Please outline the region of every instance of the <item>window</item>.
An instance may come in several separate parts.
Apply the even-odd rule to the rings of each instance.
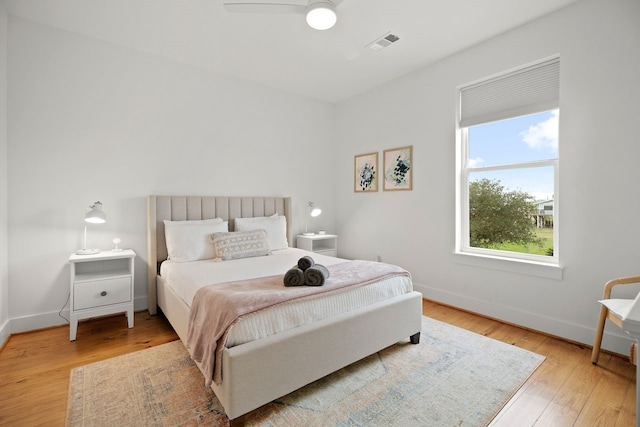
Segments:
[[[456,242],[457,252],[558,265],[558,190],[559,66],[559,57],[547,60],[461,87],[457,142],[458,168],[458,218]]]

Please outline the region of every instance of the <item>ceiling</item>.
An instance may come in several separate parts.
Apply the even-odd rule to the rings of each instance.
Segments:
[[[124,46],[291,93],[333,103],[341,101],[448,56],[487,39],[561,8],[579,0],[343,0],[338,7],[338,24],[333,29],[325,31],[313,30],[307,26],[303,15],[255,14],[228,13],[220,0],[3,0],[10,15]],[[380,51],[363,48],[388,32],[397,35],[401,40]]]

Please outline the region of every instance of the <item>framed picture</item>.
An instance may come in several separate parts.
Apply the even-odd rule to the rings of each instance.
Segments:
[[[412,146],[408,146],[392,149],[384,150],[383,157],[383,171],[384,175],[383,190],[388,191],[412,190],[412,171],[413,167],[412,160]]]
[[[378,152],[365,154],[356,155],[354,159],[354,192],[378,192]]]

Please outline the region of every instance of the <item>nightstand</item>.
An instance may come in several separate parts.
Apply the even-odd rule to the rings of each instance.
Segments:
[[[329,256],[337,257],[337,235],[327,234],[315,234],[311,235],[297,235],[297,247],[308,251]]]
[[[75,341],[77,330],[78,320],[93,317],[124,312],[128,320],[128,327],[132,328],[134,324],[133,298],[134,294],[134,259],[137,255],[132,249],[117,251],[104,251],[97,254],[87,255],[72,254],[69,258],[70,268],[70,341]]]

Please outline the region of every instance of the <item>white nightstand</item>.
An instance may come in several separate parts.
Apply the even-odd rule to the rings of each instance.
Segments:
[[[309,251],[329,256],[337,257],[337,235],[327,234],[316,234],[312,235],[297,235],[297,247]]]
[[[133,296],[134,292],[134,259],[136,254],[132,249],[117,251],[105,251],[91,255],[81,255],[73,254],[69,257],[70,269],[70,341],[74,341],[76,337],[78,320],[93,317],[122,312],[127,316],[129,329],[134,326]]]

